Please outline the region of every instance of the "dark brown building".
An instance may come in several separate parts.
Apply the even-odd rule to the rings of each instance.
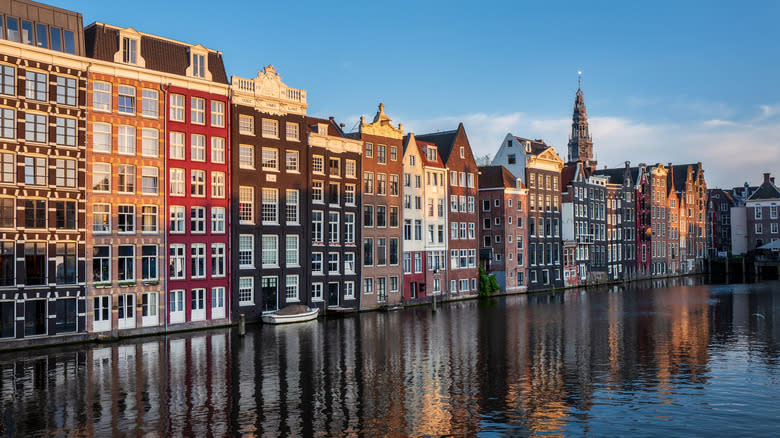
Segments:
[[[232,77],[231,182],[232,201],[231,208],[232,261],[232,306],[234,318],[243,313],[250,320],[257,320],[263,312],[273,311],[294,303],[309,303],[310,287],[308,266],[311,246],[306,234],[310,219],[308,205],[310,172],[307,168],[309,157],[306,133],[306,94],[304,90],[288,88],[272,66],[268,66],[254,79]]]
[[[85,332],[85,161],[85,105],[87,82],[87,62],[75,56],[84,54],[82,16],[77,13],[28,1],[0,2],[0,12],[7,29],[0,40],[0,160],[2,164],[0,181],[0,339],[24,339]]]
[[[311,277],[310,302],[321,309],[358,309],[360,302],[360,278],[362,232],[360,224],[361,200],[360,180],[363,143],[359,140],[345,138],[340,126],[332,119],[306,117],[308,152],[309,195],[304,201],[312,224],[308,229],[306,243],[307,249],[310,253],[311,267],[308,271]]]

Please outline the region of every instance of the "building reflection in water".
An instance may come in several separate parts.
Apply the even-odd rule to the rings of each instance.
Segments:
[[[625,403],[669,404],[682,387],[695,393],[710,379],[710,355],[729,351],[730,345],[745,344],[761,361],[776,361],[780,337],[776,293],[748,293],[745,285],[701,286],[692,278],[680,284],[650,283],[624,290],[619,286],[585,291],[576,290],[449,304],[433,314],[427,306],[391,313],[371,313],[284,327],[254,326],[244,338],[227,329],[134,340],[86,348],[77,346],[0,355],[1,434],[27,436],[51,434],[178,436],[257,435],[262,436],[307,436],[320,434],[459,435],[492,430],[514,435],[556,435],[589,433],[600,409]]]

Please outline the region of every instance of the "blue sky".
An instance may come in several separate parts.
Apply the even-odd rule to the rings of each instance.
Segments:
[[[394,121],[415,133],[452,129],[463,120],[476,155],[493,154],[507,131],[522,137],[543,138],[565,156],[578,69],[583,71],[583,87],[599,163],[615,166],[624,162],[703,162],[710,187],[738,185],[745,181],[759,182],[761,172],[780,172],[780,26],[780,2],[530,2],[326,2],[243,2],[220,9],[215,2],[133,1],[133,7],[116,7],[116,2],[51,0],[52,4],[82,12],[85,24],[100,21],[222,50],[229,75],[252,77],[267,64],[274,64],[288,86],[307,89],[310,115],[335,117],[352,129],[360,115],[372,116],[381,100]]]

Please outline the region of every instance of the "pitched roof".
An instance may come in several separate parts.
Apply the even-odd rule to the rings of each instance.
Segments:
[[[694,179],[698,172],[700,163],[692,163],[690,164],[673,165],[668,167],[669,171],[667,175],[667,186],[670,191],[670,183],[673,183],[676,191],[684,191],[688,176],[688,168],[689,166],[693,167]]]
[[[417,141],[429,142],[435,144],[439,150],[439,154],[444,162],[448,160],[454,146],[455,139],[457,138],[458,129],[449,131],[417,135],[416,136]]]
[[[593,171],[593,176],[607,176],[609,179],[609,183],[622,185],[625,183],[626,169],[624,166],[623,168],[601,169],[597,169]],[[629,176],[631,179],[631,185],[635,184],[638,178],[639,171],[639,167],[629,167]]]
[[[479,167],[480,175],[478,179],[479,188],[495,188],[499,187],[510,188],[516,188],[517,186],[515,176],[507,169],[502,165],[497,166],[485,166]]]
[[[561,172],[561,189],[565,189],[573,180],[577,170],[577,164],[569,164],[564,167]]]
[[[140,47],[141,57],[145,60],[146,68],[160,72],[185,76],[190,63],[189,50],[190,45],[159,37],[142,34]],[[110,62],[114,62],[114,55],[119,49],[118,28],[100,23],[93,23],[84,30],[86,56],[92,58]],[[209,49],[208,54],[208,69],[211,73],[213,82],[228,84],[228,81],[221,53]]]
[[[765,178],[765,181],[748,197],[748,201],[754,200],[773,199],[780,199],[780,191],[772,182]]]
[[[308,128],[310,132],[318,132],[318,124],[328,124],[328,130],[327,135],[331,136],[340,137],[345,137],[341,129],[335,121],[334,119],[326,119],[308,116],[306,116],[305,121]]]
[[[438,152],[438,148],[434,143],[422,141],[416,141],[421,158],[423,166],[445,168],[445,166],[442,160],[440,153]],[[424,148],[424,147],[431,146],[436,147],[437,150],[436,159],[435,161],[429,160]]]
[[[539,139],[535,140],[528,139],[516,136],[513,137],[519,142],[522,143],[526,142],[530,142],[531,148],[531,154],[537,155],[544,151],[552,146],[546,144],[543,140]]]

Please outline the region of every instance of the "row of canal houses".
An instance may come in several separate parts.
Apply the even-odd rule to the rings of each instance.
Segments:
[[[307,91],[286,86],[271,65],[252,78],[228,77],[220,51],[98,22],[84,27],[79,13],[25,0],[0,3],[0,157],[3,177],[0,181],[0,337],[7,347],[85,339],[101,334],[112,337],[228,324],[242,315],[252,322],[261,314],[295,302],[320,307],[323,313],[372,309],[430,297],[471,296],[477,294],[477,169],[464,128],[414,137],[392,122],[381,104],[373,120],[361,119],[357,132],[345,132],[343,124],[307,115]]]
[[[491,166],[477,167],[463,124],[450,131],[414,135],[393,122],[381,104],[372,120],[362,118],[355,133],[333,120],[308,116],[306,90],[288,87],[270,64],[253,78],[228,77],[221,52],[100,22],[83,27],[81,14],[25,0],[0,3],[0,260],[0,347],[133,335],[229,324],[242,316],[256,322],[261,314],[296,302],[318,307],[323,314],[375,309],[422,301],[475,296],[478,292],[478,266],[484,267],[510,293],[596,282],[695,272],[703,263],[705,184],[701,164],[597,169],[581,89],[577,93],[567,162],[543,141],[506,135]]]

